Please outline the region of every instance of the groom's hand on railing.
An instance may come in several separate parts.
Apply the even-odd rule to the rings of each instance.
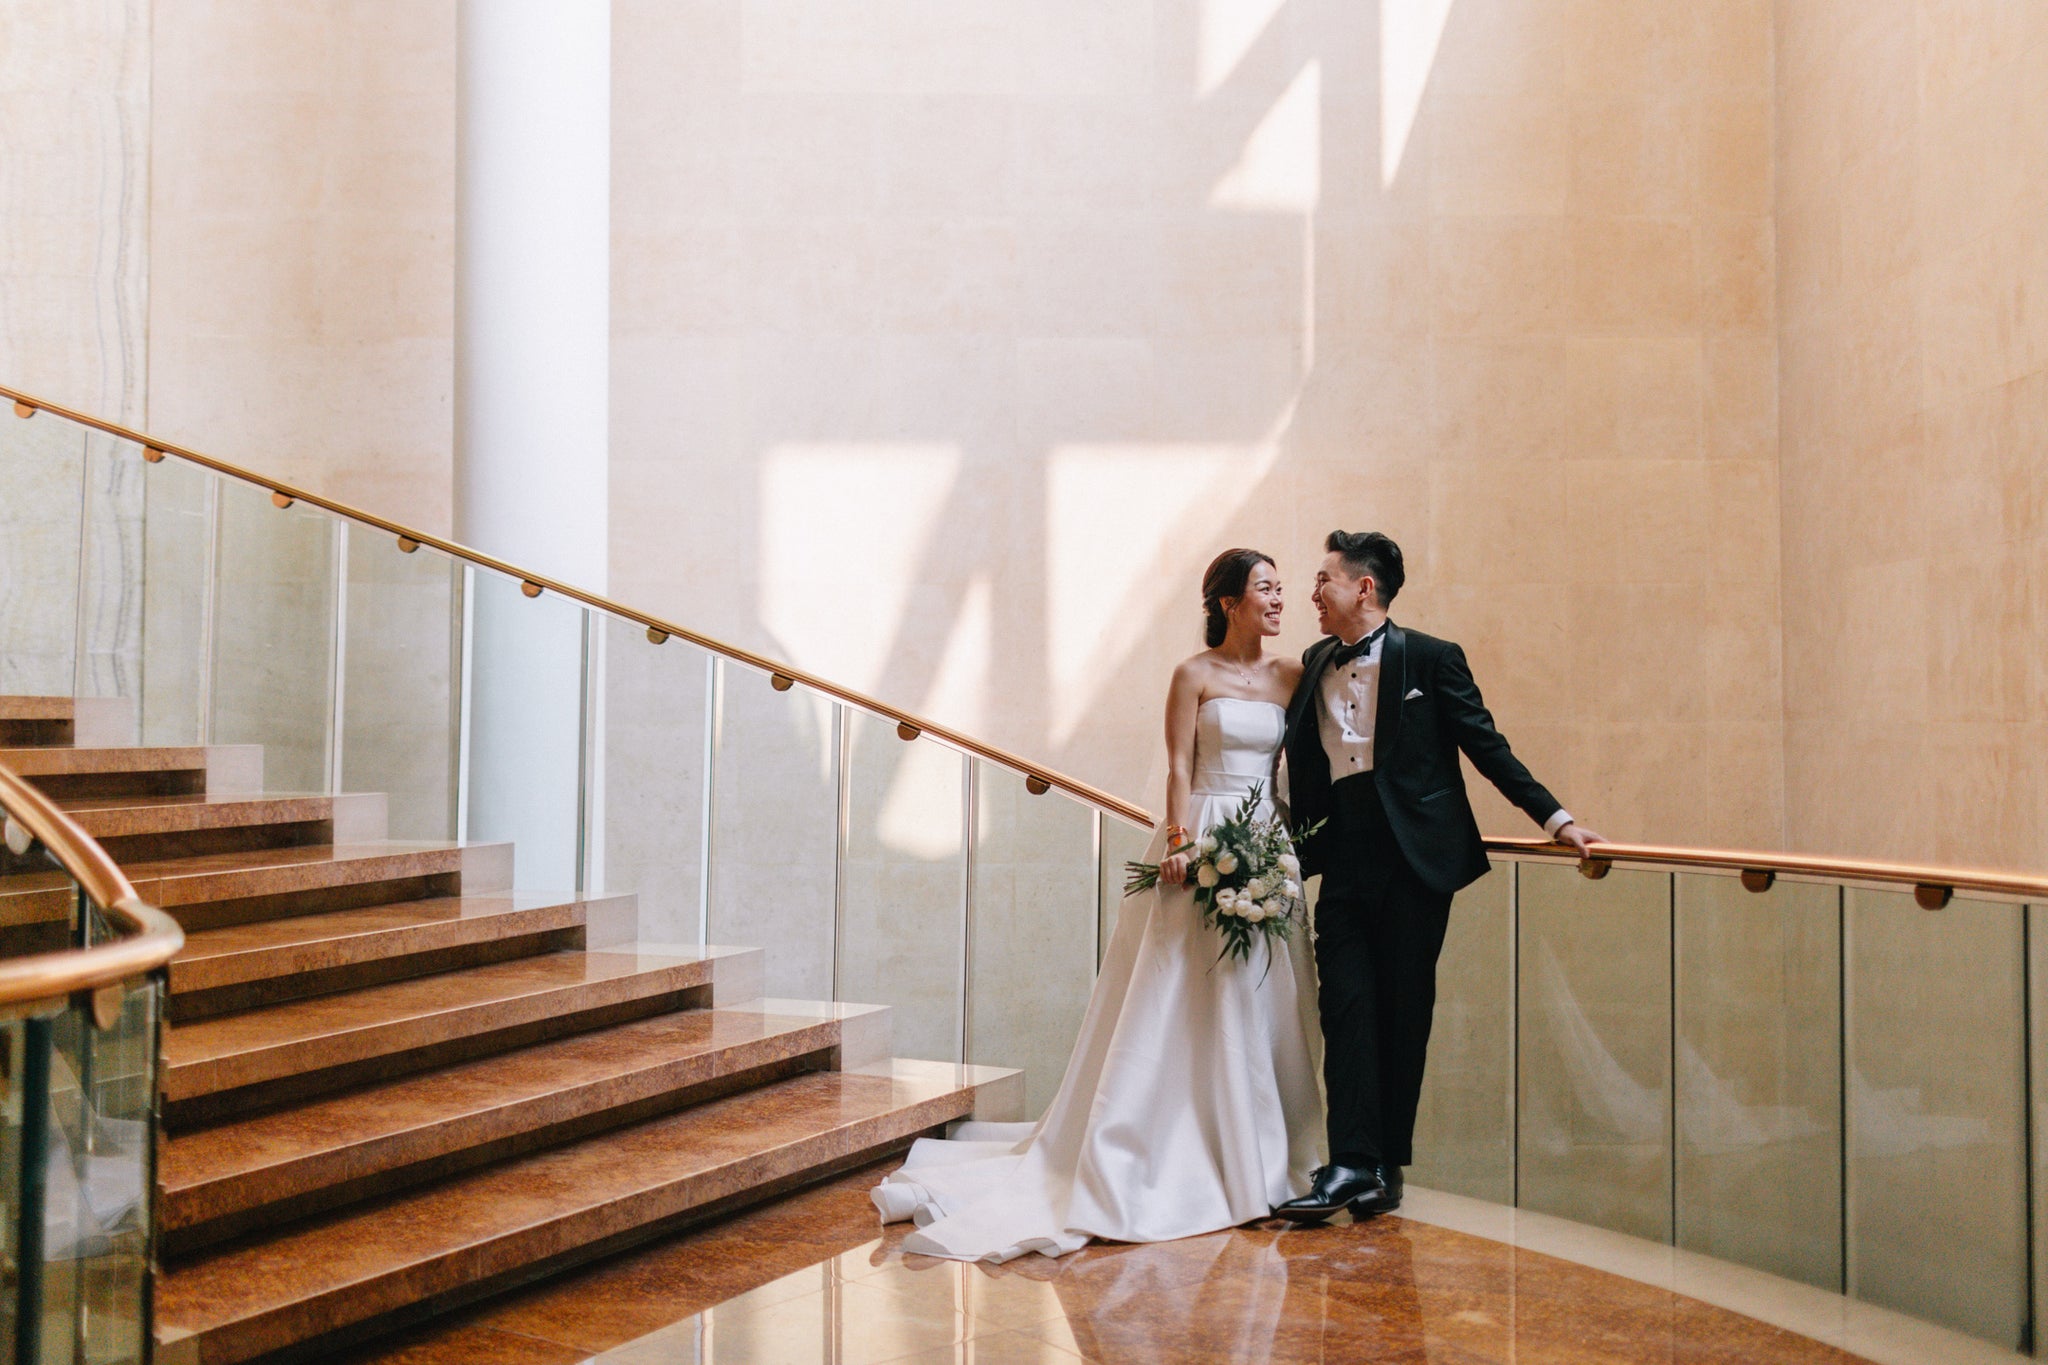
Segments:
[[[1576,822],[1566,822],[1552,836],[1554,842],[1573,847],[1582,858],[1588,856],[1590,844],[1607,842],[1604,836]]]

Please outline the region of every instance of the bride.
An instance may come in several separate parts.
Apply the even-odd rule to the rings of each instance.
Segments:
[[[1169,771],[1165,827],[1153,839],[1146,861],[1161,864],[1160,887],[1125,898],[1061,1086],[1037,1124],[962,1124],[951,1140],[923,1139],[871,1195],[885,1221],[915,1220],[903,1251],[961,1260],[1003,1262],[1028,1252],[1062,1256],[1095,1239],[1146,1243],[1203,1234],[1258,1219],[1305,1188],[1322,1157],[1322,1110],[1311,1040],[1317,1038],[1312,958],[1305,925],[1246,960],[1220,956],[1221,937],[1203,923],[1187,884],[1187,855],[1164,856],[1232,814],[1255,783],[1269,794],[1288,700],[1302,670],[1297,659],[1265,656],[1262,643],[1281,629],[1282,589],[1273,561],[1253,549],[1231,549],[1216,558],[1203,578],[1206,649],[1175,667],[1165,708]]]

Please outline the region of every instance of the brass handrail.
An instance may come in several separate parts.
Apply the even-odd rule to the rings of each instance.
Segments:
[[[1092,786],[947,727],[803,671],[470,548],[199,453],[0,385],[0,395],[12,400],[22,417],[41,410],[141,446],[152,461],[168,454],[269,491],[282,507],[299,500],[395,536],[406,549],[425,546],[521,582],[530,597],[549,590],[589,607],[643,626],[657,643],[672,636],[769,675],[778,691],[796,683],[894,723],[906,740],[927,735],[963,752],[1021,773],[1034,793],[1053,788],[1147,829],[1156,825],[1151,812]],[[1598,876],[1615,862],[1769,876],[1780,874],[1913,887],[1917,893],[1938,891],[2048,900],[2048,878],[1980,869],[1955,869],[1825,856],[1635,844],[1600,844],[1582,860],[1572,848],[1535,838],[1486,839],[1487,851],[1503,855],[1576,860],[1589,875]]]
[[[267,490],[281,508],[300,501],[393,535],[409,550],[425,545],[450,556],[519,581],[529,598],[547,591],[645,627],[657,645],[671,636],[769,675],[779,691],[794,683],[894,723],[905,740],[927,736],[958,750],[1020,773],[1036,795],[1052,787],[1108,813],[1149,828],[1154,818],[1142,808],[1095,787],[957,731],[833,682],[547,576],[524,570],[488,554],[119,425],[0,385],[0,395],[13,401],[17,415],[29,418],[40,410],[143,447],[146,458],[153,461],[169,455]]]
[[[1741,874],[1762,890],[1775,875],[1818,878],[1836,881],[1897,886],[1967,895],[1975,894],[2048,903],[2048,877],[1985,869],[1940,867],[1823,855],[1622,843],[1595,843],[1584,860],[1570,847],[1534,837],[1487,838],[1487,851],[1508,856],[1571,860],[1595,877],[1614,864]],[[1926,906],[1933,896],[1920,900]]]
[[[0,807],[53,854],[61,866],[84,889],[85,895],[129,933],[128,937],[92,947],[0,960],[0,1005],[56,999],[104,988],[153,971],[167,964],[185,943],[181,927],[171,917],[142,901],[107,852],[48,798],[4,765],[0,765]]]

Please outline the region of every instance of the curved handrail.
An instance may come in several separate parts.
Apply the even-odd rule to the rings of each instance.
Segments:
[[[1758,878],[1782,875],[1821,878],[1836,881],[1898,886],[1967,895],[1974,894],[2048,902],[2048,877],[1985,869],[1955,868],[1807,854],[1608,842],[1595,844],[1583,860],[1572,847],[1533,837],[1503,837],[1484,840],[1488,851],[1510,856],[1537,857],[1578,863],[1589,876],[1599,877],[1614,863],[1685,870],[1738,873]]]
[[[0,395],[12,400],[18,415],[26,417],[43,410],[142,447],[151,460],[170,455],[269,491],[283,505],[300,500],[334,514],[385,531],[414,548],[423,545],[529,585],[535,594],[550,590],[586,606],[644,626],[656,644],[672,636],[771,676],[779,689],[795,683],[895,723],[907,739],[926,735],[961,751],[1020,773],[1035,792],[1053,788],[1147,829],[1156,825],[1153,813],[1098,788],[957,731],[809,673],[453,542],[199,453],[0,385]],[[1826,856],[1639,844],[1599,844],[1583,859],[1570,847],[1535,838],[1487,838],[1487,851],[1504,855],[1577,861],[1588,875],[1599,876],[1615,862],[1721,872],[1817,877],[1957,893],[2032,898],[2048,902],[2048,878],[1988,870],[1947,868]]]
[[[270,491],[282,506],[302,501],[344,518],[385,531],[412,549],[422,545],[522,582],[534,597],[545,590],[646,628],[654,644],[673,637],[771,676],[780,689],[794,683],[895,723],[906,739],[928,736],[961,751],[1020,773],[1035,793],[1054,788],[1102,810],[1149,828],[1154,822],[1150,813],[1105,791],[963,733],[809,673],[553,578],[520,568],[494,556],[147,435],[0,385],[0,395],[14,401],[16,415],[29,418],[40,410],[141,446],[151,461],[169,455]]]
[[[0,1005],[59,998],[112,985],[165,966],[184,944],[183,931],[174,919],[142,901],[107,852],[49,799],[11,770],[0,764],[0,808],[45,846],[94,903],[131,933],[129,937],[92,947],[0,960]]]

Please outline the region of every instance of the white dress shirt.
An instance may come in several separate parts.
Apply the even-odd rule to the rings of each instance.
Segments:
[[[1361,655],[1347,663],[1326,668],[1320,683],[1319,731],[1333,781],[1375,769],[1373,743],[1381,656],[1385,637],[1382,633]]]
[[[1385,637],[1383,632],[1354,660],[1325,669],[1320,685],[1319,731],[1333,782],[1375,769],[1373,746],[1381,658]],[[1573,818],[1561,807],[1544,822],[1545,836],[1552,836]],[[1356,642],[1339,639],[1347,647]]]

